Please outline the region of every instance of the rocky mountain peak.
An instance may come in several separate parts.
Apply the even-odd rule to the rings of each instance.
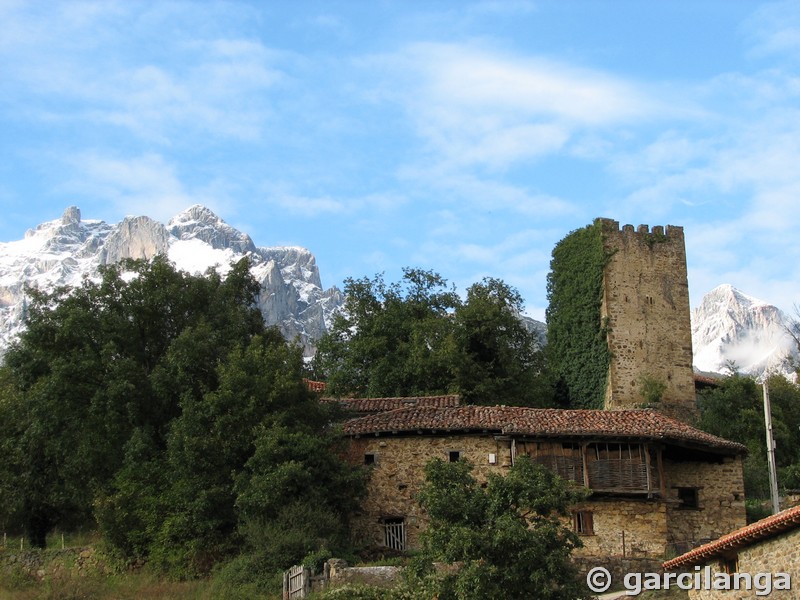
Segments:
[[[775,306],[744,293],[728,284],[723,284],[706,294],[700,304],[692,313],[692,333],[695,367],[701,371],[714,372],[725,372],[731,363],[743,372],[759,375],[766,370],[775,370],[788,373],[785,360],[796,351],[793,341],[786,331],[790,319]]]
[[[0,242],[0,357],[5,348],[24,327],[23,318],[26,300],[26,286],[36,286],[45,290],[64,285],[80,285],[85,277],[96,277],[100,266],[127,258],[150,259],[159,254],[165,255],[181,270],[201,274],[214,267],[223,277],[230,265],[247,255],[251,263],[251,272],[261,285],[258,303],[267,325],[277,325],[288,339],[301,339],[307,356],[313,355],[316,342],[326,330],[326,322],[344,301],[336,288],[322,290],[319,271],[312,253],[300,247],[256,247],[250,237],[227,224],[206,206],[194,205],[171,219],[167,226],[147,216],[128,216],[115,225],[96,220],[82,221],[80,209],[75,206],[68,207],[59,219],[45,222],[27,231],[22,241]]]
[[[80,209],[76,206],[70,206],[63,213],[61,218],[61,222],[63,225],[67,225],[80,223],[81,219],[81,213]]]
[[[235,252],[240,253],[255,252],[256,248],[250,236],[230,226],[210,209],[200,204],[196,204],[174,216],[167,225],[168,231],[180,240],[186,240],[197,239],[205,242],[215,249],[230,249]]]

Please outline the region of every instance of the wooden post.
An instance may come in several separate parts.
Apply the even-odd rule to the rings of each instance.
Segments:
[[[763,387],[763,395],[765,419],[767,448],[768,468],[769,472],[770,492],[771,497],[773,514],[780,512],[780,501],[778,489],[775,455],[775,444],[773,436],[773,432],[770,401],[768,383],[768,377],[765,376]]]
[[[588,442],[584,442],[581,446],[581,453],[584,487],[591,489],[589,477],[588,462],[587,456],[588,448]]]
[[[648,499],[652,494],[652,489],[651,466],[651,462],[650,458],[649,445],[645,444],[643,445],[644,451],[645,460],[646,468],[646,475],[647,487]]]
[[[666,484],[665,480],[663,464],[662,447],[658,445],[657,449],[657,463],[660,487],[660,491],[662,499],[666,499]]]

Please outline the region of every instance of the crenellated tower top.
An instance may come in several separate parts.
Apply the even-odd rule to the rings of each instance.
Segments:
[[[690,315],[684,232],[682,227],[677,226],[619,225],[618,221],[602,218],[594,221],[602,227],[603,244],[608,260],[603,273],[603,296],[601,314],[608,331],[607,337],[611,357],[605,397],[605,408],[622,409],[649,405],[671,416],[687,421],[697,414],[693,375]]]

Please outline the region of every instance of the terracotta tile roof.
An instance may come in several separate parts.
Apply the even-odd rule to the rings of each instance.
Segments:
[[[419,406],[370,415],[348,421],[343,425],[343,433],[351,436],[384,433],[394,433],[418,431],[483,431],[509,435],[513,434],[546,437],[567,437],[571,436],[625,439],[631,438],[657,440],[696,447],[726,454],[738,454],[748,452],[745,446],[706,433],[651,409],[609,411],[605,410],[582,410],[544,409],[498,406],[465,406],[443,408]]]
[[[693,373],[693,379],[696,386],[708,386],[719,387],[722,383],[722,376],[716,377],[712,375]]]
[[[710,558],[729,550],[734,550],[800,527],[800,506],[796,506],[739,529],[723,536],[716,540],[698,547],[680,556],[663,563],[664,568],[670,570],[679,567],[692,566],[706,562]]]
[[[303,379],[309,391],[314,392],[320,392],[320,393],[325,391],[327,386],[326,382],[315,381],[308,379]]]
[[[338,402],[347,410],[358,413],[377,413],[412,407],[454,407],[460,405],[460,395],[441,395],[439,396],[406,397],[368,398],[347,398],[335,399],[325,398],[324,401]]]

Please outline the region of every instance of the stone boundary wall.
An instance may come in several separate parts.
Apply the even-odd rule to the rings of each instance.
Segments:
[[[329,574],[326,586],[330,588],[339,587],[348,584],[360,584],[383,588],[390,588],[398,583],[402,575],[403,567],[391,566],[350,567],[343,559],[332,559],[327,562],[325,571]]]
[[[86,575],[92,573],[108,573],[109,570],[101,558],[92,547],[80,547],[54,550],[26,550],[19,552],[0,551],[0,576],[7,577],[17,576],[27,577],[40,581],[68,571],[75,572],[80,575]]]

